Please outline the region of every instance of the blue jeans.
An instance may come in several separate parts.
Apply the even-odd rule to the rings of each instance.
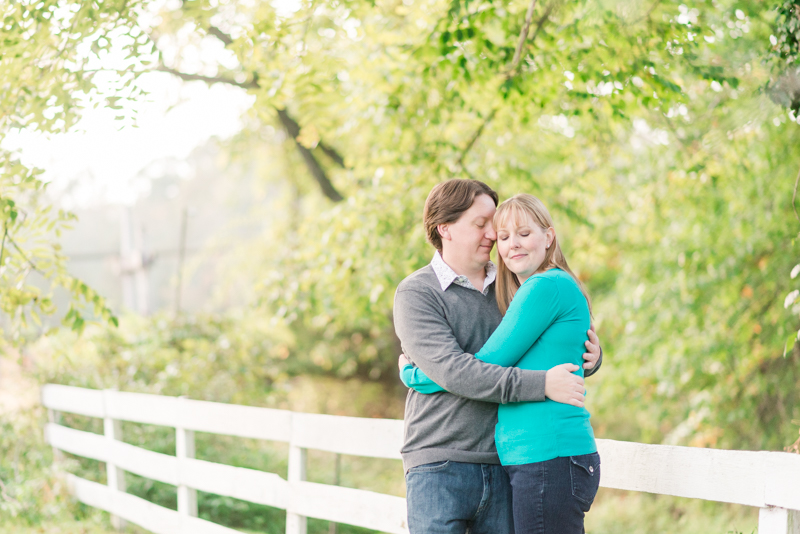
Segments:
[[[584,530],[584,516],[589,510],[599,488],[600,470],[600,456],[596,453],[583,455],[557,458],[541,462],[505,467],[511,482],[513,497],[513,512],[516,534],[582,534]]]
[[[511,489],[508,476],[500,465],[479,464],[445,461],[410,468],[406,475],[408,515],[408,525],[410,534],[514,534]]]

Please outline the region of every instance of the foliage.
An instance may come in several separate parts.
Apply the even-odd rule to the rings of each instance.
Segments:
[[[402,402],[387,402],[387,391],[381,387],[379,392],[360,392],[351,383],[333,384],[326,380],[310,382],[287,379],[298,373],[287,354],[293,345],[291,339],[270,327],[269,321],[259,321],[252,316],[231,315],[221,317],[207,316],[185,317],[177,321],[163,317],[143,318],[124,315],[119,328],[92,326],[81,336],[66,331],[41,339],[29,348],[37,379],[43,383],[57,383],[96,388],[112,388],[169,395],[186,395],[196,399],[308,411],[341,412],[347,415],[386,416],[386,405],[395,405],[395,417]],[[288,445],[227,436],[196,433],[196,457],[204,460],[276,473],[286,478]],[[233,528],[256,532],[282,532],[285,515],[282,511],[213,494],[198,492],[199,516]],[[342,462],[343,473],[340,482],[346,486],[402,494],[402,471],[396,461],[346,457]],[[168,455],[175,455],[175,430],[157,426],[123,422],[122,435],[125,442]],[[126,473],[127,492],[175,510],[177,499],[175,487]],[[331,483],[334,471],[333,454],[314,450],[309,456],[309,476],[311,481]],[[71,456],[68,470],[85,478],[101,482],[105,480],[104,464]],[[61,425],[102,434],[102,420],[61,413]],[[310,528],[311,532],[328,532],[327,522],[317,521]],[[352,527],[340,527],[339,532],[354,534],[363,530]],[[314,406],[312,390],[324,401],[324,406]]]
[[[123,0],[100,3],[45,1],[39,2],[4,2],[0,8],[3,23],[0,29],[3,51],[0,61],[0,79],[4,80],[0,94],[0,143],[16,129],[25,128],[46,133],[64,132],[76,125],[83,107],[103,101],[110,108],[122,111],[122,103],[141,94],[131,83],[135,77],[132,69],[147,61],[147,47],[151,46],[134,22],[140,13],[141,2]],[[52,208],[52,200],[47,198],[39,172],[20,163],[17,155],[0,147],[0,220],[3,232],[0,259],[0,306],[5,317],[5,334],[18,341],[31,322],[40,326],[40,314],[53,314],[52,289],[61,288],[71,295],[72,305],[62,320],[74,330],[81,331],[87,319],[84,307],[88,305],[98,319],[112,322],[116,320],[99,295],[67,273],[64,258],[57,243],[58,236],[72,216]],[[102,59],[113,51],[112,41],[122,41],[131,55],[116,69],[105,69]]]
[[[528,2],[500,3],[429,0],[370,2],[332,0],[298,3],[293,11],[267,3],[197,1],[162,6],[157,16],[131,18],[130,25],[156,48],[157,68],[187,78],[241,86],[256,97],[246,128],[233,146],[243,158],[268,149],[267,167],[284,164],[289,195],[276,204],[274,224],[248,251],[258,298],[269,326],[284,335],[273,350],[254,351],[290,375],[315,369],[340,376],[391,377],[398,348],[391,324],[392,290],[403,277],[430,260],[419,222],[423,200],[434,183],[452,176],[479,176],[505,196],[524,190],[541,196],[553,211],[574,263],[596,297],[601,338],[612,365],[598,379],[596,418],[603,432],[639,439],[708,445],[782,447],[798,405],[796,354],[782,358],[787,333],[773,295],[790,291],[780,274],[792,267],[783,251],[792,250],[793,233],[787,229],[790,162],[797,160],[795,116],[783,114],[758,93],[770,78],[764,63],[776,25],[775,15],[757,2],[564,2],[536,3],[527,27]],[[158,333],[149,347],[162,366],[192,367],[187,349],[176,349]],[[346,200],[334,204],[316,195],[306,168],[320,185],[323,176]],[[137,56],[140,45],[105,34],[107,41]],[[192,66],[185,58],[214,45],[217,51]],[[114,382],[128,381],[128,365],[116,359]],[[227,330],[221,327],[205,334],[209,346]],[[190,390],[161,378],[165,391]],[[255,360],[237,356],[247,369]],[[156,366],[142,376],[160,376]],[[130,72],[146,72],[143,62]]]
[[[595,534],[614,534],[622,532],[629,534],[645,534],[656,531],[663,532],[680,532],[686,534],[703,534],[714,532],[721,534],[757,534],[758,512],[757,508],[653,494],[623,491],[600,488],[590,511],[586,516],[586,531]]]
[[[121,11],[127,37],[117,38],[113,28],[97,29],[90,39],[142,58],[154,46],[157,69],[185,78],[240,86],[256,97],[245,130],[233,146],[243,158],[268,151],[266,166],[283,166],[290,193],[275,206],[275,221],[261,240],[248,248],[264,323],[281,334],[270,349],[245,340],[232,360],[245,368],[266,360],[288,374],[317,370],[343,376],[390,377],[399,347],[391,325],[392,290],[405,275],[428,262],[431,253],[418,224],[423,202],[432,185],[451,176],[480,177],[505,196],[524,190],[542,197],[553,211],[573,262],[595,296],[608,369],[599,376],[596,417],[602,431],[635,439],[736,447],[782,447],[798,405],[796,352],[783,353],[788,331],[773,295],[789,293],[787,251],[794,253],[788,200],[798,135],[794,114],[785,114],[758,93],[771,77],[765,63],[775,31],[791,49],[790,11],[767,12],[759,2],[696,2],[554,1],[535,4],[527,27],[528,2],[416,0],[298,2],[293,10],[269,3],[199,1],[163,5],[155,18],[140,3]],[[100,382],[145,384],[153,376],[163,390],[183,393],[192,386],[173,383],[163,374],[170,364],[189,369],[195,365],[182,341],[154,332],[152,344],[141,345],[159,363],[145,372],[114,354]],[[201,334],[204,353],[216,353],[213,336],[230,338],[229,323]],[[239,381],[273,380],[272,370],[241,380],[232,367],[222,374],[226,388]],[[102,4],[94,17],[108,25],[110,5]],[[117,338],[123,354],[136,353],[135,343]],[[132,64],[126,76],[148,71],[147,61]],[[192,65],[190,52],[217,48]],[[320,185],[329,199],[346,198],[335,204],[313,193]]]
[[[319,139],[334,139],[352,167],[334,175],[348,200],[330,207],[310,196],[286,207],[267,243],[284,242],[284,253],[275,259],[272,248],[263,248],[262,302],[295,329],[322,339],[318,364],[341,371],[342,351],[334,348],[361,327],[379,328],[389,340],[392,290],[405,275],[428,262],[432,250],[425,244],[419,221],[425,195],[436,182],[452,176],[479,176],[505,196],[524,190],[541,196],[553,210],[574,262],[596,297],[601,338],[610,358],[601,376],[595,412],[601,435],[707,446],[778,448],[785,445],[798,404],[796,353],[782,357],[787,332],[774,296],[789,291],[783,275],[792,265],[785,252],[793,250],[789,180],[798,159],[796,123],[758,94],[770,74],[762,67],[773,20],[758,4],[699,3],[689,7],[661,2],[638,9],[628,4],[571,3],[541,6],[519,72],[508,74],[524,5],[452,4],[342,4],[302,9],[285,22],[273,14],[251,32],[233,22],[225,28],[240,36],[242,72],[258,72],[254,113],[262,117],[276,100],[294,110]],[[272,53],[270,61],[298,66],[286,73],[250,59],[247,43],[261,41]],[[272,143],[274,133],[256,121],[241,142]],[[359,359],[392,362],[398,350],[389,343],[376,352],[361,350]]]
[[[592,293],[605,355],[604,370],[590,380],[590,407],[599,437],[703,446],[780,449],[797,436],[791,420],[800,417],[798,309],[788,319],[776,298],[797,289],[787,277],[798,256],[791,192],[799,159],[796,80],[797,12],[793,2],[780,2],[774,12],[755,1],[601,1],[381,0],[301,0],[291,9],[283,3],[198,0],[190,2],[77,2],[4,4],[6,50],[0,62],[4,80],[17,80],[0,91],[0,137],[19,127],[55,132],[74,126],[80,107],[103,98],[125,118],[135,113],[135,76],[156,69],[187,79],[239,86],[256,97],[244,130],[231,144],[230,153],[255,165],[262,176],[287,185],[264,235],[246,245],[246,260],[231,273],[254,280],[257,309],[222,316],[125,318],[119,330],[93,325],[81,339],[66,331],[39,342],[40,380],[100,388],[108,387],[254,405],[280,405],[290,393],[292,376],[317,373],[341,377],[393,381],[398,345],[391,323],[393,290],[403,277],[427,263],[433,251],[425,242],[420,222],[423,201],[433,184],[450,177],[481,178],[506,197],[523,190],[538,195],[550,207],[570,261]],[[35,293],[26,279],[32,258],[53,284],[71,288],[50,234],[67,224],[70,216],[46,210],[38,175],[8,157],[2,180],[3,221],[13,242],[0,257],[3,311],[18,318],[51,311],[49,295]],[[236,523],[238,503],[201,495],[207,513]],[[167,451],[172,439],[130,426],[126,435]],[[167,503],[168,490],[133,478],[131,491]],[[248,448],[224,458],[232,463],[273,461],[262,449]],[[198,441],[198,452],[213,454],[220,444]],[[101,60],[115,54],[126,59],[109,70]],[[85,321],[76,309],[67,319],[79,331]],[[96,304],[95,295],[85,288],[84,302]]]
[[[775,34],[770,36],[770,42],[772,46],[771,60],[775,74],[775,78],[767,87],[775,101],[791,110],[796,116],[800,110],[800,65],[798,61],[800,54],[800,4],[795,0],[785,0],[776,5],[777,18],[775,24]]]
[[[57,469],[53,464],[52,449],[44,444],[42,429],[45,421],[44,412],[40,407],[30,411],[0,416],[0,461],[0,519],[0,528],[4,527],[5,519],[24,525],[33,525],[59,517],[83,518],[80,508],[73,504],[58,476]]]
[[[210,316],[186,317],[176,320],[162,316],[147,318],[127,315],[118,328],[91,326],[84,335],[79,337],[68,331],[41,339],[31,349],[37,356],[37,377],[41,383],[55,383],[100,389],[107,388],[176,396],[185,395],[201,400],[261,405],[273,384],[283,382],[288,375],[287,354],[292,340],[290,336],[270,327],[269,321],[231,315],[223,317]]]
[[[117,320],[105,303],[103,297],[66,271],[66,260],[57,239],[75,217],[54,207],[45,196],[46,185],[37,176],[36,172],[25,167],[17,160],[7,160],[0,164],[0,215],[3,225],[0,243],[0,307],[6,319],[5,323],[12,340],[20,342],[20,336],[31,326],[42,327],[41,314],[54,314],[53,289],[59,288],[70,293],[72,303],[62,322],[78,332],[82,331],[85,323],[84,308],[88,306],[98,318],[116,324]]]

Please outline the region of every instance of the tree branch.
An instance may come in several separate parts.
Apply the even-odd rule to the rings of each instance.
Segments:
[[[297,139],[300,133],[300,126],[288,113],[285,109],[275,108],[281,123],[287,133],[293,140],[307,168],[321,188],[324,195],[334,202],[342,201],[344,197],[336,190],[327,174],[321,166],[311,151],[300,143]],[[155,70],[172,74],[186,81],[202,81],[210,85],[221,83],[248,89],[256,89],[260,88],[258,81],[254,79],[247,82],[241,82],[222,76],[213,77],[195,74],[184,73],[160,64]],[[345,168],[344,159],[336,150],[320,142],[317,146],[340,167]]]
[[[233,40],[231,36],[225,33],[215,26],[210,26],[206,29],[208,34],[218,38],[219,40],[223,42],[225,46],[232,44]]]
[[[509,72],[509,77],[513,76],[514,71],[515,71],[520,60],[523,47],[527,38],[537,0],[532,0],[528,8],[524,24],[519,36],[518,42]]]
[[[530,5],[526,14],[526,18],[511,65],[505,75],[507,81],[513,79],[518,73],[517,69],[532,21],[533,13],[537,0],[532,0]],[[460,154],[457,163],[465,173],[471,176],[469,172],[467,172],[463,162],[466,156],[473,147],[482,134],[485,128],[494,118],[499,108],[495,106],[482,122]],[[553,0],[548,5],[543,15],[538,20],[535,31],[530,40],[531,44],[535,41],[544,25],[550,16],[559,0]]]
[[[473,146],[481,135],[484,129],[489,122],[493,119],[497,112],[498,108],[494,107],[474,133],[467,145],[465,146],[460,155],[457,162],[462,168],[464,168],[463,161],[468,152],[472,149]]]
[[[559,0],[554,0],[549,3],[542,17],[538,20],[536,28],[533,34],[530,39],[530,44],[533,44],[536,40],[540,32],[554,10]]]
[[[792,206],[794,211],[795,217],[796,217],[799,222],[800,220],[800,215],[798,215],[798,211],[795,203],[797,195],[798,185],[799,182],[800,184],[800,172],[798,172],[798,175],[795,182],[792,200]]]
[[[334,149],[330,147],[320,140],[318,146],[322,152],[326,154],[332,161],[342,168],[346,168],[343,157]],[[227,46],[233,42],[233,38],[228,34],[224,32],[215,26],[209,26],[207,29],[207,33],[217,38]],[[254,88],[258,88],[258,84],[256,80],[252,81]],[[297,134],[293,135],[296,139]]]
[[[636,24],[648,18],[663,0],[655,0],[651,6],[645,14],[633,21],[627,24],[630,25]]]
[[[323,193],[327,197],[334,202],[338,202],[344,199],[334,186],[309,149],[302,145],[297,139],[300,132],[300,128],[298,123],[293,118],[289,116],[285,109],[276,108],[277,113],[281,123],[287,132],[295,140],[295,145],[300,153],[308,169],[321,188]]]
[[[7,224],[4,224],[4,231],[2,240],[2,244],[0,247],[0,267],[1,269],[3,264],[2,262],[4,254],[6,240],[8,236]]]
[[[213,77],[195,74],[186,73],[161,65],[154,70],[169,73],[177,77],[187,81],[202,81],[210,85],[221,83],[231,85],[246,89],[255,89],[259,88],[259,84],[254,80],[246,82],[237,82],[236,80],[224,77]]]
[[[33,271],[35,271],[45,276],[47,275],[35,265],[25,254],[22,250],[10,236],[8,236],[6,231],[6,236],[9,242],[17,251]]]

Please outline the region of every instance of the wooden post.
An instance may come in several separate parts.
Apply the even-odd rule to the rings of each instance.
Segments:
[[[114,441],[122,441],[122,436],[121,421],[115,420],[108,416],[109,397],[114,392],[110,390],[104,390],[104,434],[108,445],[106,450],[110,451],[114,450]],[[113,461],[108,461],[106,465],[107,475],[107,485],[114,491],[125,492],[126,488],[125,477],[125,472],[114,464]],[[111,519],[112,524],[117,530],[121,530],[125,528],[126,522],[121,518],[112,514]]]
[[[184,516],[198,517],[197,498],[197,491],[180,483],[177,489],[177,495],[178,513]],[[177,426],[176,431],[176,455],[179,465],[186,459],[195,457],[195,448],[194,431],[184,429]],[[181,396],[179,402],[180,403],[187,397]]]
[[[759,517],[758,534],[800,534],[800,511],[789,510],[775,507],[760,508]]]
[[[334,482],[334,485],[339,486],[341,483],[341,454],[337,453],[335,455]],[[329,522],[329,527],[328,534],[337,534],[337,525],[334,521]]]
[[[306,480],[307,450],[290,443],[289,452],[288,475],[288,481],[290,485],[294,483]],[[287,512],[286,523],[286,534],[307,534],[307,518],[293,513]]]
[[[48,409],[48,421],[53,424],[60,424],[60,412],[52,409]],[[53,446],[53,455],[54,463],[59,464],[63,463],[64,456],[62,452],[57,448]]]

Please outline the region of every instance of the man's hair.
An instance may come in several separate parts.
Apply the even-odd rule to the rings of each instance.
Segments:
[[[423,223],[428,241],[440,252],[442,251],[442,239],[437,229],[437,225],[454,223],[471,207],[476,197],[484,194],[489,196],[497,207],[498,202],[498,194],[482,181],[467,179],[452,179],[436,185],[431,191],[426,200],[423,215]]]

